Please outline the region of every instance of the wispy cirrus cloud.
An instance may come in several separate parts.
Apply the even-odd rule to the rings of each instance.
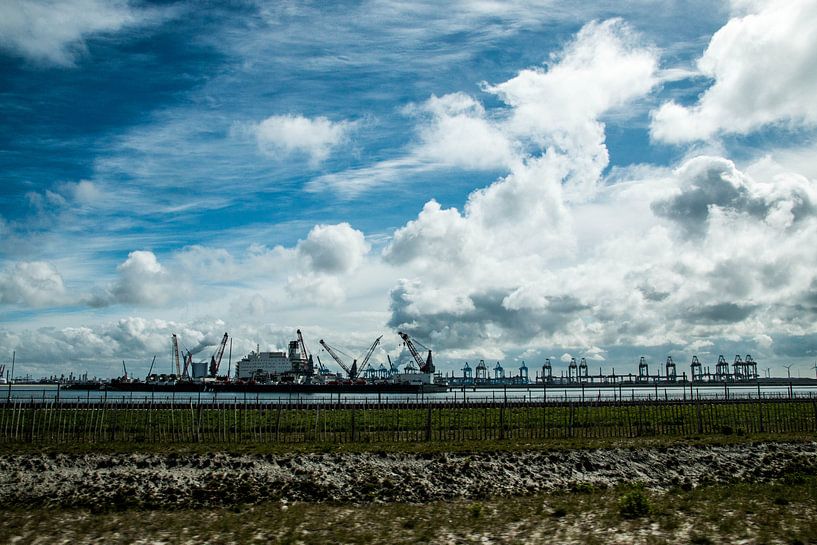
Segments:
[[[34,62],[49,65],[72,66],[78,58],[87,52],[85,41],[89,36],[114,33],[130,28],[159,24],[175,14],[177,9],[144,8],[126,0],[105,1],[97,0],[55,0],[47,1],[25,0],[11,0],[0,5],[0,47]]]
[[[511,79],[495,85],[483,84],[483,91],[500,99],[504,106],[489,112],[475,98],[461,92],[432,97],[423,103],[405,108],[405,112],[418,118],[416,141],[410,145],[403,157],[381,161],[369,167],[324,175],[310,181],[307,188],[314,191],[326,187],[350,197],[369,188],[427,171],[452,168],[508,172],[522,164],[525,159],[546,149],[570,155],[576,160],[574,172],[586,171],[586,176],[571,176],[569,190],[577,194],[589,192],[609,159],[604,144],[604,125],[598,119],[601,114],[646,94],[658,83],[658,55],[654,49],[641,45],[640,36],[621,20],[612,19],[601,23],[591,22],[558,54],[553,56],[550,67],[524,69]]]

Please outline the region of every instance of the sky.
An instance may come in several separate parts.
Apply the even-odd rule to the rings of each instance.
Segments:
[[[817,358],[817,27],[817,2],[798,0],[556,2],[545,0],[418,2],[385,0],[349,2],[149,2],[118,0],[10,0],[0,6],[0,363],[16,354],[17,372],[40,376],[76,372],[116,377],[124,359],[133,375],[147,371],[153,356],[170,371],[170,334],[206,360],[226,330],[232,337],[232,362],[254,349],[282,350],[300,327],[310,349],[329,363],[318,339],[358,355],[383,333],[374,361],[406,356],[396,332],[404,331],[434,351],[437,368],[450,373],[481,359],[537,369],[550,357],[557,375],[572,357],[587,359],[591,368],[634,373],[642,355],[656,368],[670,355],[686,372],[693,354],[713,369],[718,356],[750,355],[774,375],[812,376]]]

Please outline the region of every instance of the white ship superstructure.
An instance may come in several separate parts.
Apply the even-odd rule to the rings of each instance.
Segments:
[[[240,360],[236,365],[236,378],[240,380],[255,380],[260,382],[294,381],[299,382],[305,378],[314,374],[312,359],[306,352],[300,330],[297,330],[298,339],[290,342],[287,352],[277,351],[267,351],[263,352],[258,348]]]
[[[293,373],[293,365],[285,352],[275,351],[259,352],[261,351],[253,351],[236,363],[236,367],[237,378],[246,380],[280,376]]]

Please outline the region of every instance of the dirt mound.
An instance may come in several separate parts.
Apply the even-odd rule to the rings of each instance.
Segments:
[[[268,501],[421,502],[459,498],[471,499],[529,494],[542,491],[568,490],[585,486],[605,487],[627,482],[641,482],[648,488],[686,487],[739,480],[768,480],[794,471],[811,474],[817,473],[817,443],[765,443],[722,446],[680,446],[653,448],[429,454],[367,453],[280,455],[235,455],[223,453],[181,455],[111,454],[10,456],[0,459],[0,506],[52,506],[110,509],[133,507],[157,508],[237,505]]]

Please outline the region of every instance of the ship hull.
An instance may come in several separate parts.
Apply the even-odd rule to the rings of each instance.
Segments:
[[[363,394],[380,393],[442,393],[447,391],[447,387],[442,385],[420,384],[381,383],[369,384],[301,384],[293,383],[263,384],[219,383],[207,386],[208,391],[220,392],[259,393],[319,393],[323,394],[340,393],[348,394],[353,393]]]
[[[205,391],[205,385],[202,383],[196,383],[190,382],[171,384],[158,384],[138,382],[132,383],[113,383],[105,385],[105,390],[114,391],[141,392],[166,392],[170,393],[179,392],[198,392]]]
[[[445,385],[419,384],[383,383],[369,384],[301,384],[295,383],[257,384],[232,382],[230,383],[181,383],[164,385],[160,384],[140,383],[113,383],[105,386],[106,390],[114,391],[167,393],[184,392],[217,392],[240,393],[285,393],[354,394],[403,393],[411,394],[420,393],[442,393],[448,390]]]

